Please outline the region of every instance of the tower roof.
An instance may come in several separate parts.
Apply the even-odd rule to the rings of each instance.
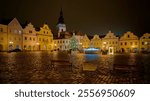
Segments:
[[[64,20],[62,8],[61,7],[60,16],[58,20],[58,24],[64,24]]]

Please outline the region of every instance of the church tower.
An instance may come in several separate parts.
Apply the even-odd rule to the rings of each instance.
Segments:
[[[60,37],[60,33],[63,32],[67,31],[66,30],[66,26],[64,22],[64,20],[62,8],[61,7],[60,16],[58,20],[57,26],[58,30],[58,37]]]

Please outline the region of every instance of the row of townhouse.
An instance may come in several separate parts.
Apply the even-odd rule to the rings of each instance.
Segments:
[[[53,46],[53,35],[50,28],[49,28],[47,24],[44,24],[40,29],[36,31],[33,25],[30,23],[23,28],[22,27],[19,22],[15,17],[13,20],[3,23],[0,24],[0,51],[8,51],[16,49],[25,50],[52,50]]]
[[[89,37],[85,34],[84,36],[82,32],[74,33],[70,33],[66,31],[66,25],[65,28],[61,26],[59,29],[61,32],[58,33],[58,37],[56,38],[54,38],[51,30],[46,23],[40,29],[36,30],[32,24],[30,23],[23,28],[22,27],[19,22],[15,17],[13,20],[9,22],[4,24],[0,24],[0,51],[7,51],[16,49],[27,50],[70,50],[70,49],[75,47],[79,49],[83,49],[92,47],[93,48],[98,48],[103,51],[108,50],[111,48],[114,52],[133,52],[146,51],[150,51],[150,34],[148,33],[144,34],[143,36],[139,38],[139,37],[135,35],[131,32],[124,33],[121,37],[116,36],[115,34],[110,31],[104,36],[94,35],[95,36],[91,39],[89,39]],[[63,32],[62,30],[63,28]]]
[[[82,47],[85,48],[90,48],[88,47],[98,48],[102,50],[109,50],[109,48],[113,49],[114,52],[135,52],[146,51],[150,52],[150,34],[148,33],[142,35],[144,36],[140,37],[139,37],[135,35],[131,32],[129,31],[125,33],[121,36],[119,37],[115,35],[115,34],[110,31],[104,36],[94,35],[94,37],[90,40],[87,35],[84,35],[82,41],[81,39]]]

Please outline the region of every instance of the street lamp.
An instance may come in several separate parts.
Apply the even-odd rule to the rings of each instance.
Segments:
[[[13,44],[13,42],[11,41],[8,43]]]

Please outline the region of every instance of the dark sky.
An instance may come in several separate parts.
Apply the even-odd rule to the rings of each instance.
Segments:
[[[64,15],[65,22],[67,26],[68,31],[77,30],[79,30],[85,33],[90,34],[102,34],[107,32],[110,30],[117,34],[121,34],[129,30],[137,34],[142,34],[148,32],[150,32],[150,5],[149,0],[0,0],[0,18],[10,18],[15,17],[22,23],[24,23],[27,19],[27,21],[31,21],[34,25],[35,27],[39,27],[43,25],[43,23],[48,23],[49,26],[53,31],[56,30],[56,24],[58,20],[60,9],[62,6]]]

